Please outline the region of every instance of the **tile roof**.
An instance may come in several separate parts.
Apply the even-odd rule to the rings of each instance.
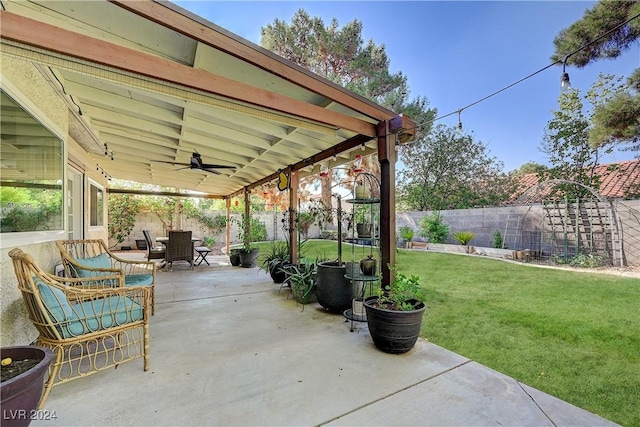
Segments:
[[[624,198],[629,194],[636,194],[640,193],[640,159],[606,164],[598,165],[594,172],[601,177],[600,193],[603,197],[611,199],[619,199]],[[523,175],[520,181],[517,193],[519,195],[523,194],[526,190],[538,184],[538,174],[533,173]]]

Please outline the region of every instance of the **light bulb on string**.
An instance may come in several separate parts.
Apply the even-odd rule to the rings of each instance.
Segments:
[[[561,77],[561,89],[563,90],[567,90],[571,88],[571,82],[570,84],[569,74],[565,71],[567,58],[566,57],[563,63],[563,69]]]
[[[355,156],[354,163],[353,172],[355,173],[359,173],[363,172],[362,163],[362,156],[359,154]]]
[[[462,110],[458,110],[458,119],[457,130],[459,134],[462,134],[463,130],[463,127],[461,121],[461,114]]]
[[[325,178],[329,176],[329,168],[327,164],[322,164],[320,170],[320,174],[319,174],[321,178]]]

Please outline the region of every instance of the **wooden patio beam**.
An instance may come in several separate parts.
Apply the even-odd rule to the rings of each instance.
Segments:
[[[155,79],[203,91],[212,94],[235,100],[302,119],[375,137],[375,125],[356,118],[328,110],[322,107],[262,89],[172,61],[84,35],[5,11],[0,11],[0,37],[6,39],[102,65],[111,67]]]
[[[198,16],[170,3],[151,1],[132,1],[110,0],[110,2],[131,12],[207,45],[220,50],[271,73],[368,116],[378,120],[389,119],[396,114],[363,98],[355,97],[337,85],[320,79],[313,73],[293,63],[288,63],[274,53],[255,45],[251,44],[232,33],[210,23]]]

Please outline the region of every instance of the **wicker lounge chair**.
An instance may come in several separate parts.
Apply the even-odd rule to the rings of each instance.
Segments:
[[[143,230],[143,234],[147,243],[147,250],[148,248],[147,258],[148,260],[157,259],[164,259],[166,252],[166,247],[162,244],[157,245],[152,238],[149,230]]]
[[[171,230],[169,233],[168,240],[166,244],[166,254],[165,258],[166,264],[166,268],[169,269],[174,261],[178,261],[180,260],[189,262],[191,269],[193,269],[194,263],[194,246],[192,238],[192,231],[181,231]]]
[[[112,286],[122,280],[122,275],[107,275],[81,278],[59,277],[44,272],[35,263],[32,257],[16,247],[9,252],[28,315],[39,333],[35,344],[53,350],[54,356],[39,407],[43,407],[52,386],[83,377],[137,358],[144,358],[144,371],[149,369],[149,335],[150,287],[138,287]]]
[[[103,240],[99,239],[87,240],[58,240],[56,244],[60,252],[65,271],[66,277],[89,277],[99,275],[123,274],[124,278],[124,286],[128,287],[139,286],[149,286],[151,296],[151,314],[155,314],[155,282],[156,264],[152,261],[143,261],[127,260],[119,257],[110,252]]]

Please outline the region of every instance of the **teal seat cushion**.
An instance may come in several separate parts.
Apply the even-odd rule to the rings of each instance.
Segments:
[[[153,276],[149,274],[141,274],[137,275],[129,275],[125,276],[125,286],[147,286],[153,284]]]
[[[89,301],[76,305],[77,312],[80,317],[73,321],[69,322],[68,327],[63,331],[63,335],[68,338],[69,337],[81,335],[137,321],[143,319],[144,315],[144,310],[142,306],[129,298],[124,296],[113,296],[107,298]]]
[[[74,261],[80,264],[88,269],[97,268],[111,268],[111,261],[109,255],[105,253],[99,255],[94,257],[84,258],[75,258]],[[83,278],[106,274],[104,273],[98,273],[94,271],[82,269],[83,268],[76,268],[76,277]]]

